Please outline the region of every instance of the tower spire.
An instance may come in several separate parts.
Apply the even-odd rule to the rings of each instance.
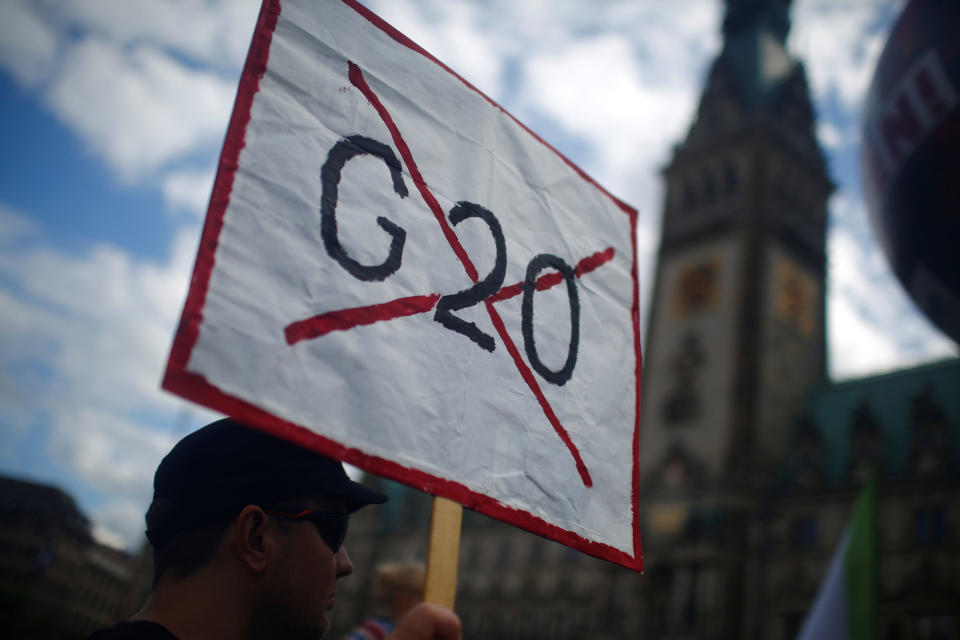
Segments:
[[[780,43],[784,44],[790,28],[789,8],[792,0],[725,0],[726,9],[723,25],[723,34],[726,42],[746,34],[756,35],[762,32],[771,35]]]
[[[723,49],[718,61],[728,68],[742,101],[742,106],[750,110],[765,106],[781,85],[790,78],[797,62],[786,51],[786,40],[790,27],[789,11],[791,0],[725,0],[725,15],[722,28],[724,37]]]

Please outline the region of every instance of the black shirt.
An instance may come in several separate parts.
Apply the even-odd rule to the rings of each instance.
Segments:
[[[148,621],[134,621],[122,623],[114,627],[96,632],[90,636],[87,640],[179,640],[160,624]]]

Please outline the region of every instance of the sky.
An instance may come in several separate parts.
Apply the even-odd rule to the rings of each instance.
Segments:
[[[155,465],[175,441],[217,415],[160,391],[160,380],[186,292],[219,153],[258,10],[258,0],[4,0],[0,25],[0,407],[0,473],[58,486],[75,496],[99,540],[133,550],[140,544]],[[645,310],[652,287],[663,190],[659,173],[692,121],[704,77],[720,48],[720,0],[422,0],[370,0],[368,6],[508,110],[614,194],[638,208],[641,293]],[[899,287],[874,239],[861,193],[859,173],[860,114],[874,66],[903,0],[794,0],[789,48],[805,65],[819,122],[817,132],[837,188],[829,203],[828,276],[829,371],[834,380],[863,376],[957,355],[957,346],[933,328]]]

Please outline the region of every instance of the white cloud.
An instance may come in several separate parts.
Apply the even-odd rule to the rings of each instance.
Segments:
[[[33,426],[37,417],[42,411],[38,404],[43,398],[36,385],[38,376],[31,364],[52,357],[53,346],[49,338],[57,329],[57,323],[51,321],[50,316],[39,309],[30,307],[0,286],[0,334],[3,338],[0,342],[0,403],[4,408],[0,418],[6,433],[0,433],[0,442],[3,435],[10,437],[20,435]],[[0,446],[0,452],[6,459],[11,453]],[[0,269],[0,283],[4,273]]]
[[[107,521],[117,511],[113,510],[106,513],[97,513],[93,515],[91,526],[91,533],[95,540],[101,544],[118,549],[128,548],[127,538],[123,535],[116,532],[118,528],[110,527]]]
[[[606,35],[573,43],[564,50],[531,57],[525,64],[521,102],[523,112],[542,113],[554,118],[565,130],[590,141],[595,159],[586,169],[600,178],[605,186],[627,198],[647,200],[659,181],[656,170],[665,163],[670,144],[682,137],[693,113],[696,98],[690,87],[644,81],[643,68],[632,54],[630,42],[622,36]],[[654,207],[655,202],[637,203]]]
[[[79,260],[54,253],[43,253],[26,256],[23,264],[32,271],[21,280],[31,291],[58,305],[71,320],[73,340],[63,343],[59,356],[58,369],[73,378],[73,387],[85,397],[106,405],[133,409],[149,407],[158,409],[170,406],[168,396],[157,394],[157,388],[172,333],[185,294],[197,233],[182,232],[169,263],[162,265],[135,262],[129,255],[110,247],[100,247]],[[90,372],[92,356],[102,361],[102,366]]]
[[[87,38],[73,47],[47,93],[47,101],[55,113],[76,131],[91,149],[103,156],[120,176],[131,179],[149,170],[153,170],[178,157],[223,139],[236,85],[211,72],[191,69],[157,49],[144,46],[127,53],[102,40]]]
[[[167,49],[219,68],[239,68],[249,45],[260,2],[256,0],[165,0],[161,2],[130,2],[126,0],[88,0],[64,3],[59,0],[43,0],[48,20],[60,23],[63,27],[85,29],[118,45],[142,44],[146,43]]]
[[[3,18],[0,22],[0,66],[7,69],[19,82],[28,87],[39,86],[50,70],[57,54],[57,39],[54,32],[35,12],[35,5],[21,0],[8,0],[3,7]]]
[[[162,192],[169,208],[173,210],[182,210],[198,216],[205,213],[210,197],[215,174],[213,170],[184,169],[168,173],[162,180]]]
[[[33,236],[38,232],[37,225],[23,214],[0,203],[0,242],[10,242]]]
[[[876,27],[881,17],[890,12],[896,15],[904,0],[891,0],[884,2],[830,2],[823,0],[808,0],[797,3],[793,13],[793,26],[790,38],[791,49],[804,61],[816,100],[824,100],[830,95],[836,96],[844,107],[854,112],[859,112],[887,35],[885,31]]]
[[[504,53],[501,40],[480,29],[480,22],[485,12],[479,4],[460,1],[428,2],[415,2],[411,0],[391,0],[372,3],[375,12],[453,70],[487,94],[493,96],[499,96],[503,89]]]
[[[100,543],[120,549],[126,549],[132,552],[138,552],[141,546],[146,543],[145,532],[145,514],[151,494],[147,492],[145,499],[129,498],[113,498],[91,510],[90,516],[92,523],[92,534]]]
[[[927,322],[911,308],[911,304],[895,286],[874,285],[871,290],[874,300],[887,298],[884,303],[888,319],[879,321],[875,317],[875,301],[865,308],[861,295],[830,294],[829,300],[828,331],[830,347],[830,376],[837,380],[871,375],[959,355],[955,344],[931,328]]]
[[[833,294],[829,296],[828,309],[828,334],[831,347],[829,359],[831,378],[840,379],[862,376],[896,367],[899,362],[894,336],[868,321],[852,299],[841,294]]]
[[[149,497],[151,476],[160,458],[184,427],[194,428],[214,414],[195,408],[189,425],[182,424],[183,402],[159,389],[171,339],[183,301],[199,233],[195,226],[181,231],[172,243],[168,259],[162,262],[141,261],[116,248],[103,245],[74,256],[42,244],[44,237],[34,234],[27,243],[14,239],[4,243],[0,258],[0,332],[4,337],[0,357],[5,372],[14,372],[26,362],[50,373],[46,375],[4,376],[2,396],[18,398],[17,415],[5,414],[4,422],[23,423],[29,418],[19,415],[32,406],[33,415],[44,414],[50,419],[49,454],[58,467],[77,477],[84,488],[110,497],[104,504],[127,500],[141,505],[139,519]],[[8,211],[0,219],[4,227],[15,226],[15,214]],[[110,525],[110,529],[127,535],[141,525],[130,524],[125,528]],[[12,289],[2,283],[16,283]]]
[[[168,431],[158,431],[146,428],[143,424],[122,417],[115,412],[101,409],[88,402],[65,411],[58,411],[54,433],[49,442],[52,456],[79,475],[89,484],[114,496],[135,496],[143,506],[149,501],[152,485],[152,473],[161,459],[175,442]]]
[[[829,257],[828,342],[830,349],[830,375],[835,378],[849,378],[913,365],[928,361],[957,355],[957,345],[932,328],[930,324],[916,309],[894,277],[885,259],[876,244],[858,241],[852,233],[842,228],[832,231],[828,246]],[[837,208],[851,207],[856,215],[865,216],[861,202],[840,201]]]
[[[843,132],[835,125],[825,119],[821,119],[817,124],[816,131],[818,142],[824,147],[832,151],[837,149],[847,143],[847,139]]]
[[[169,0],[144,4],[113,0],[64,3],[53,0],[15,1],[6,2],[0,27],[0,67],[7,69],[22,85],[39,90],[50,110],[76,133],[89,150],[106,161],[122,180],[134,181],[202,150],[211,154],[223,136],[236,88],[237,73],[248,48],[259,3],[255,0]]]

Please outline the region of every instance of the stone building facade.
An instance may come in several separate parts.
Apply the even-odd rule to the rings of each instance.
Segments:
[[[0,477],[0,626],[9,638],[54,639],[84,638],[95,630],[111,625],[132,612],[134,603],[130,602],[130,585],[135,573],[134,559],[127,553],[99,543],[92,537],[88,520],[77,508],[74,499],[60,489],[13,478]]]

